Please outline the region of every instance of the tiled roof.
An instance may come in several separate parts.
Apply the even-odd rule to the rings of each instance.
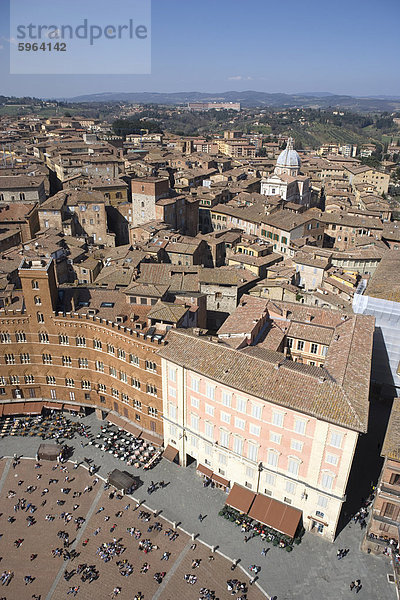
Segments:
[[[230,315],[227,318],[217,332],[218,335],[226,335],[228,334],[235,335],[251,333],[258,321],[266,315],[267,311],[268,300],[247,295],[243,295],[235,311]]]
[[[220,267],[218,268],[201,268],[199,274],[199,279],[200,283],[216,285],[229,285],[241,287],[244,284],[253,279],[257,279],[257,276],[245,269],[241,269],[234,267]]]
[[[398,223],[396,220],[396,223],[384,223],[382,236],[386,239],[394,241],[400,241],[400,226],[399,228]]]
[[[104,267],[95,281],[95,285],[113,288],[117,286],[126,287],[131,284],[134,278],[135,274],[134,268],[125,269],[117,266],[112,265]]]
[[[0,222],[4,223],[8,221],[24,221],[28,215],[37,204],[35,203],[21,203],[17,202],[19,203],[10,204],[6,206],[0,206]]]
[[[176,323],[178,323],[180,320],[188,310],[188,307],[181,305],[159,301],[151,308],[148,314],[148,317],[155,320]]]
[[[201,242],[196,239],[193,244],[177,242],[169,242],[165,249],[167,253],[192,254],[191,255],[195,253],[199,246]]]
[[[400,250],[388,250],[385,254],[369,281],[366,289],[364,295],[396,302],[400,302]]]
[[[329,327],[291,321],[287,335],[296,339],[304,340],[328,346],[332,338],[334,331],[333,327]]]
[[[396,460],[400,460],[400,398],[395,398],[393,402],[391,413],[385,437],[381,453],[382,455]]]
[[[351,320],[353,328],[345,332],[345,347],[343,352],[336,348],[337,360],[333,365],[342,381],[338,381],[328,368],[311,367],[285,359],[279,363],[252,356],[251,361],[248,352],[238,351],[202,338],[188,335],[172,329],[168,334],[168,345],[159,351],[161,357],[176,363],[225,385],[275,404],[292,409],[347,428],[362,432],[367,430],[369,406],[369,385],[374,319],[370,317],[365,318],[358,315]]]
[[[49,198],[40,205],[39,210],[60,210],[64,205],[66,201],[67,195],[65,191],[61,191]]]
[[[33,188],[37,187],[44,181],[43,177],[37,177],[22,175],[15,176],[0,176],[0,189],[4,190],[7,189],[20,189],[25,190],[29,188]]]
[[[135,283],[125,290],[124,289],[124,293],[129,294],[127,293],[142,296],[157,297],[161,297],[168,291],[169,287],[168,285],[155,285],[148,283],[135,282]]]
[[[190,267],[178,266],[169,264],[155,263],[142,263],[140,267],[141,273],[138,283],[151,283],[155,285],[169,285],[169,291],[176,291],[195,292],[199,291],[199,283],[198,276],[199,266]]]
[[[299,214],[286,210],[279,210],[263,217],[262,222],[270,226],[278,228],[287,231],[291,231],[296,228],[303,225],[314,218],[318,218],[319,213],[312,209]]]

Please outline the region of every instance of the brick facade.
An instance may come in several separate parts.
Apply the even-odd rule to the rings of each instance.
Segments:
[[[91,314],[79,312],[62,313],[57,311],[59,300],[54,271],[54,261],[23,261],[19,271],[25,308],[22,304],[22,295],[0,312],[0,329],[3,343],[0,355],[0,403],[22,398],[28,400],[35,398],[50,399],[55,402],[73,404],[86,410],[99,409],[106,412],[113,411],[126,418],[140,428],[162,439],[162,410],[160,360],[156,353],[163,340],[152,341],[145,337],[146,329],[136,330],[118,322],[118,316],[109,320]]]

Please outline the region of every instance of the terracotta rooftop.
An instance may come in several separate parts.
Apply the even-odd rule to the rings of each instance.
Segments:
[[[329,346],[334,332],[334,328],[319,325],[315,325],[308,323],[302,323],[294,321],[291,321],[287,334],[290,337],[297,339],[309,341],[319,344]]]
[[[0,176],[0,189],[11,189],[20,189],[25,190],[31,188],[39,187],[39,185],[43,183],[44,179],[43,176],[36,177],[24,175],[18,175],[14,176]]]
[[[172,303],[163,302],[159,300],[150,310],[148,314],[148,317],[154,320],[160,321],[164,321],[174,323],[178,323],[184,315],[189,309],[185,305],[181,305]]]
[[[215,285],[229,285],[241,287],[244,284],[249,282],[249,281],[257,279],[257,276],[245,269],[234,267],[220,267],[215,269],[211,268],[201,268],[199,274],[199,279],[200,283]]]
[[[268,300],[248,295],[243,295],[235,311],[229,315],[217,332],[218,336],[250,334],[259,320],[268,315],[267,310]]]
[[[368,283],[364,295],[386,300],[397,302],[400,302],[400,250],[390,250],[385,254]]]
[[[232,388],[275,404],[286,407],[347,428],[362,432],[367,430],[369,407],[369,392],[370,370],[374,324],[374,318],[357,315],[350,319],[350,324],[344,328],[334,351],[331,364],[323,368],[305,365],[286,359],[281,353],[282,361],[277,363],[277,353],[272,352],[275,362],[254,356],[250,360],[247,352],[232,349],[221,344],[217,344],[200,337],[191,336],[180,331],[172,330],[168,333],[168,345],[158,352],[162,357]]]
[[[391,413],[385,437],[381,454],[386,457],[396,460],[400,460],[400,398],[395,398],[393,402]]]

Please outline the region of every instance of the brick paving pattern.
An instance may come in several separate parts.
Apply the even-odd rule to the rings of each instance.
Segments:
[[[179,529],[176,541],[170,541],[165,532],[171,525],[161,517],[152,515],[147,522],[139,518],[141,508],[136,508],[136,503],[128,497],[109,499],[110,490],[105,490],[101,479],[93,486],[93,478],[83,466],[75,470],[72,463],[65,463],[69,473],[61,471],[55,463],[41,461],[41,468],[35,468],[36,461],[22,459],[15,469],[10,468],[0,493],[0,534],[0,572],[10,571],[15,574],[9,584],[1,587],[0,594],[9,600],[28,600],[35,594],[46,600],[63,600],[70,597],[67,593],[72,586],[81,586],[77,595],[78,600],[91,600],[111,597],[115,586],[121,586],[120,600],[131,600],[138,591],[143,592],[144,600],[176,598],[198,599],[202,585],[215,590],[217,598],[228,598],[225,581],[231,577],[230,562],[218,555],[209,562],[210,549],[196,541],[196,550],[189,549],[194,541]],[[121,556],[134,566],[131,576],[123,577],[119,571],[116,556],[106,564],[95,551],[103,543],[111,542],[115,537],[127,548]],[[91,583],[82,581],[77,573],[67,582],[62,575],[66,568],[70,572],[82,563],[95,566],[101,576]],[[63,547],[63,541],[56,535],[60,530],[69,533],[70,549],[75,548],[79,554],[73,561],[53,556],[51,550]],[[157,548],[146,554],[139,547],[139,541],[126,530],[133,527],[141,531],[141,539],[149,539]],[[36,522],[29,528],[26,520],[31,510],[13,510],[17,502],[22,497],[37,508],[32,514]],[[266,597],[254,586],[248,593],[249,600],[257,600]],[[76,516],[85,518],[90,510],[94,513],[79,530],[74,523]],[[184,582],[184,573],[196,574],[199,579],[195,586]],[[154,579],[154,573],[164,571],[168,574],[160,585]],[[200,567],[193,570],[190,565],[193,558],[201,558]],[[59,516],[64,512],[71,513],[73,518],[67,523]],[[157,522],[161,523],[162,531],[147,530]],[[146,561],[150,566],[147,574],[140,573],[140,569]],[[7,463],[11,459],[2,459],[0,463],[0,476]],[[33,583],[24,584],[26,574],[35,577]],[[160,560],[165,551],[171,552],[169,560]],[[31,494],[26,488],[31,485],[37,488]],[[82,492],[87,485],[92,485],[92,491]],[[68,494],[61,493],[61,488],[71,488]],[[24,539],[18,549],[13,542]],[[53,521],[46,520],[46,515],[55,516]],[[61,506],[56,504],[58,500],[66,502]],[[81,492],[80,497],[74,497],[74,492]],[[10,524],[7,518],[11,517],[16,520]],[[48,493],[42,495],[44,488],[50,489]],[[247,577],[242,574],[241,580],[248,581]],[[50,479],[58,479],[56,483],[50,483]],[[31,561],[31,554],[38,555]]]
[[[143,501],[171,521],[179,522],[187,532],[198,534],[201,540],[210,545],[216,545],[227,557],[240,559],[240,565],[245,568],[254,563],[262,566],[258,581],[261,586],[271,596],[277,595],[278,600],[334,600],[352,598],[354,593],[349,590],[349,582],[360,577],[364,587],[358,596],[366,600],[393,600],[397,598],[394,585],[388,583],[387,575],[393,572],[388,557],[368,555],[361,552],[360,547],[363,532],[353,524],[347,525],[333,545],[315,535],[306,533],[301,544],[289,554],[270,545],[267,557],[261,556],[262,542],[256,538],[245,544],[239,528],[217,515],[227,496],[222,491],[203,487],[202,482],[193,468],[183,468],[163,460],[150,471],[132,470],[133,475],[139,476],[143,483],[134,494],[135,498]],[[93,446],[81,447],[81,437],[68,442],[74,449],[73,461],[82,461],[84,457],[90,457],[100,468],[100,475],[104,477],[114,468],[126,469],[126,465],[108,453],[103,453]],[[23,438],[16,436],[0,439],[0,453],[4,456],[12,456],[15,452],[28,457],[34,457],[41,439],[35,438]],[[117,574],[123,583],[117,584],[112,581],[114,565],[102,564],[103,584],[110,576],[110,586],[129,584],[131,600],[139,589],[133,585],[135,574],[125,578]],[[178,566],[173,582],[185,598],[195,598],[200,588],[184,583],[181,566]],[[156,585],[156,599],[174,600],[183,597],[171,591],[170,582],[167,578],[161,586]],[[97,591],[89,597],[110,598],[109,584],[103,586],[100,582],[94,582],[87,587]],[[96,436],[102,423],[93,415],[81,419]],[[151,480],[169,482],[168,486],[149,496],[146,491]],[[337,548],[351,548],[348,556],[339,562],[336,558]],[[68,598],[72,596],[55,595],[63,592],[67,587],[62,579],[57,586],[54,598]],[[21,600],[31,599],[34,583],[22,588],[28,592],[28,596],[21,596]],[[160,561],[165,567],[158,569],[168,571],[173,568],[171,561]],[[239,579],[246,578],[239,567],[233,574]],[[45,567],[52,569],[52,561],[60,566],[60,561],[50,558]],[[5,557],[4,542],[2,537],[0,543],[0,556]],[[98,516],[93,515],[88,532],[95,529],[91,523],[97,523]],[[54,581],[57,570],[54,566],[54,577],[49,577],[48,590]],[[7,594],[4,587],[4,595],[9,599],[20,600],[18,596]],[[2,503],[8,482],[0,491],[0,498]],[[8,516],[0,517],[0,533]],[[199,513],[208,516],[201,524],[197,518]],[[228,566],[228,575],[222,578],[223,585],[232,574]],[[217,560],[207,566],[212,573]],[[1,573],[6,567],[4,557],[0,567]],[[226,586],[220,598],[228,598]],[[95,490],[89,494],[92,502],[97,492]],[[0,477],[5,464],[0,460]],[[90,539],[88,550],[93,547],[93,535]],[[6,480],[13,476],[11,466]],[[177,539],[181,548],[183,537]],[[82,586],[77,599],[84,593]],[[43,595],[41,600],[52,600]],[[201,572],[205,564],[195,571]],[[123,527],[118,524],[116,532]],[[185,555],[181,564],[185,566]],[[46,542],[47,530],[43,535]],[[27,530],[35,530],[36,525]],[[251,593],[258,589],[253,587]]]

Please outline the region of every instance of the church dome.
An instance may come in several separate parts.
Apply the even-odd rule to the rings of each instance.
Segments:
[[[275,165],[279,167],[294,168],[300,169],[301,163],[300,158],[298,154],[293,148],[293,138],[288,138],[287,146],[280,154]]]

